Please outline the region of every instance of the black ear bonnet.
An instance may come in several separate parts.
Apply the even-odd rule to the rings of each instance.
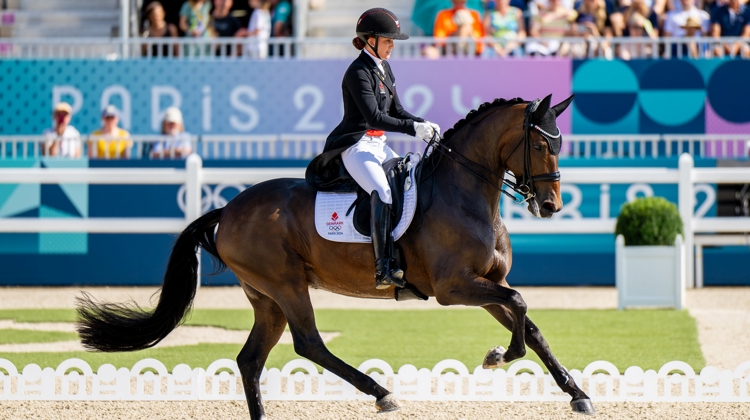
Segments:
[[[551,155],[558,155],[561,149],[562,141],[562,136],[559,128],[556,123],[556,119],[568,106],[573,99],[572,95],[562,102],[554,106],[550,106],[551,100],[551,94],[543,99],[537,99],[531,102],[527,109],[527,113],[529,128],[533,129],[543,136],[548,145]]]

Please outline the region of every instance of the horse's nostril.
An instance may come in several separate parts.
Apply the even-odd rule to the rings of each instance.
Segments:
[[[552,213],[556,212],[556,209],[553,203],[549,201],[543,203],[542,208]]]

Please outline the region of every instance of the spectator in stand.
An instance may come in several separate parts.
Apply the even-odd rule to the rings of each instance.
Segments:
[[[162,139],[152,144],[149,157],[153,159],[176,158],[186,158],[192,151],[192,144],[190,135],[184,129],[183,117],[179,108],[175,107],[170,107],[166,109],[162,124]]]
[[[690,17],[695,17],[694,21],[700,22],[701,28],[698,30],[704,34],[709,34],[710,15],[705,11],[700,9],[695,6],[695,0],[679,0],[680,11],[672,11],[668,13],[665,19],[663,27],[663,37],[682,37],[686,36],[686,30],[682,28],[687,22]]]
[[[89,158],[98,159],[130,158],[133,144],[132,140],[129,132],[118,127],[119,119],[119,113],[116,107],[109,105],[101,112],[102,122],[102,127],[91,134],[89,143],[88,152]]]
[[[144,20],[147,18],[146,10],[151,3],[158,1],[161,5],[165,13],[165,21],[178,29],[178,36],[185,35],[179,32],[179,23],[180,17],[179,13],[185,0],[144,0],[141,11],[141,15]],[[142,30],[149,29],[142,26]],[[140,22],[143,24],[146,22]]]
[[[46,129],[43,133],[45,140],[42,145],[42,155],[50,157],[80,158],[82,155],[82,142],[80,134],[70,123],[72,116],[72,109],[71,105],[65,102],[58,102],[53,109],[53,128]]]
[[[272,36],[277,37],[289,37],[293,35],[292,30],[292,8],[291,3],[287,0],[271,0],[272,12],[271,11],[272,27]]]
[[[178,36],[178,32],[177,28],[174,24],[168,23],[165,19],[165,11],[161,3],[157,1],[153,1],[146,6],[144,10],[144,14],[146,19],[145,31],[141,34],[145,38],[173,38]],[[166,43],[159,45],[151,45],[150,55],[154,57],[164,57],[177,54],[175,48],[170,55],[170,45]],[[148,45],[142,45],[142,55],[149,56]]]
[[[570,34],[572,24],[578,15],[575,10],[565,7],[562,0],[548,0],[546,7],[537,9],[540,11],[533,18],[530,28],[530,36],[534,38],[543,38],[547,40],[540,42],[527,43],[526,53],[533,55],[554,56],[554,55],[563,56],[568,55],[570,47],[569,43],[563,43],[557,40]]]
[[[267,58],[269,51],[269,45],[268,41],[271,36],[272,29],[271,0],[249,0],[249,3],[254,10],[251,16],[247,30],[242,34],[248,37],[248,41],[245,45],[245,52],[250,58],[263,59]]]
[[[712,30],[712,36],[716,38],[723,37],[737,37],[750,38],[750,8],[745,4],[741,4],[739,0],[729,0],[724,6],[717,7],[711,17]],[[731,56],[742,55],[744,58],[750,56],[750,47],[744,42],[736,42],[734,43],[725,43],[721,46],[717,47],[715,54],[721,56],[728,54]]]
[[[655,40],[657,37],[649,19],[637,12],[629,14],[626,32],[630,38],[642,38],[647,37]],[[624,60],[640,58],[646,58],[651,56],[654,47],[651,43],[626,43],[620,46],[619,53],[619,57]]]
[[[682,56],[692,58],[692,59],[705,58],[707,54],[708,48],[705,43],[697,42],[704,30],[704,25],[700,18],[694,15],[688,17],[686,22],[679,27],[684,31],[684,37],[693,39],[694,41],[682,46]]]
[[[620,29],[617,28],[615,22],[620,20],[619,14],[611,14],[610,18],[613,24],[613,30],[615,34],[627,37],[630,36],[629,31],[631,24],[642,29],[647,29],[649,38],[658,38],[659,34],[658,30],[659,26],[659,17],[644,0],[632,0],[630,5],[621,10],[622,20],[626,25]],[[650,29],[640,22],[640,18],[631,21],[631,16],[636,14],[645,17],[650,23]]]
[[[467,0],[453,0],[453,7],[439,12],[436,18],[434,28],[434,37],[444,39],[450,37],[482,39],[485,35],[483,24],[478,12],[467,8],[466,6]],[[477,55],[482,54],[483,44],[477,41],[475,51]],[[464,54],[468,53],[469,48],[467,44],[461,44],[460,46]],[[454,54],[458,51],[450,51],[449,54]]]
[[[614,32],[608,11],[604,0],[583,0],[577,11],[576,25],[574,25],[572,35],[582,37],[588,41],[584,43],[577,43],[571,46],[572,55],[576,57],[582,57],[594,55],[599,55],[609,59],[614,58],[610,44],[605,41],[594,41],[603,38],[611,38]],[[588,48],[592,48],[596,53],[587,51]]]
[[[211,25],[211,17],[210,13],[211,7],[211,3],[206,0],[187,0],[182,6],[180,13],[179,29],[185,33],[185,37],[194,38],[209,38],[213,36],[213,29]],[[207,49],[196,46],[188,51],[192,50],[192,55],[206,55],[211,48],[206,44]],[[200,50],[204,50],[203,54]]]
[[[240,19],[234,16],[230,12],[233,5],[233,0],[214,0],[214,8],[212,14],[213,27],[217,37],[239,37],[244,35],[246,31],[242,26]],[[222,52],[222,45],[218,45],[216,51],[216,55],[232,56],[236,56],[240,55],[239,45],[232,43],[227,43],[224,47]]]
[[[484,19],[485,33],[501,41],[489,44],[493,48],[488,51],[493,51],[499,56],[504,57],[511,54],[516,55],[522,55],[521,45],[518,41],[522,41],[526,36],[526,31],[523,13],[519,8],[511,6],[511,0],[496,0],[494,10],[488,11]]]

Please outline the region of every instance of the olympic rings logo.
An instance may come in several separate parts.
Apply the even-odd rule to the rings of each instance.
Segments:
[[[239,184],[218,184],[213,189],[208,185],[202,185],[201,209],[202,213],[205,213],[212,209],[221,208],[227,205],[229,200],[221,195],[225,190],[232,189],[237,191],[236,195],[245,190],[246,186]],[[181,185],[177,193],[177,202],[179,209],[184,213],[186,209],[186,185]]]
[[[329,226],[329,231],[335,231],[337,232],[341,230],[341,226],[339,225],[332,225],[334,226]]]

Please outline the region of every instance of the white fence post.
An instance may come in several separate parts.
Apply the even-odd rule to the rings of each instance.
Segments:
[[[202,215],[202,205],[201,200],[203,176],[202,175],[202,158],[196,153],[191,153],[186,160],[186,202],[185,212],[186,224],[188,225]],[[200,265],[201,257],[200,248],[197,252],[198,263],[197,278],[197,287],[200,287],[201,281],[201,263]]]
[[[678,195],[679,211],[683,223],[685,255],[684,262],[684,270],[686,282],[686,287],[690,288],[694,287],[693,263],[694,259],[694,252],[693,247],[694,237],[693,226],[694,200],[693,175],[694,161],[691,155],[687,153],[683,153],[679,159],[679,174]]]

